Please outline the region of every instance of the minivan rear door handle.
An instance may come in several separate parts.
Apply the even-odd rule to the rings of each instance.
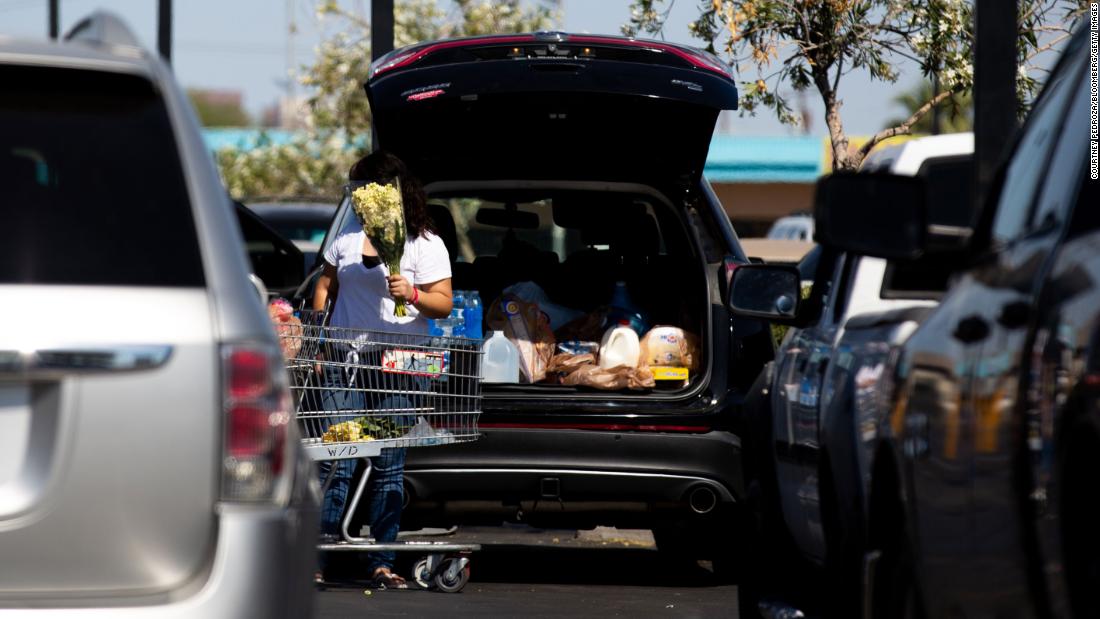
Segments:
[[[105,347],[84,347],[45,349],[32,351],[0,350],[0,376],[23,376],[44,377],[81,373],[123,372],[153,369],[162,365],[170,358],[173,348],[169,345],[120,345]]]

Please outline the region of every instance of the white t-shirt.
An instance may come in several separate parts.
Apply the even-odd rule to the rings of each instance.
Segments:
[[[358,225],[345,229],[323,254],[325,261],[336,267],[338,286],[337,298],[330,326],[413,334],[427,334],[429,330],[428,322],[411,303],[406,305],[408,316],[394,317],[395,302],[390,295],[386,278],[390,273],[384,264],[369,269],[362,262],[365,233]],[[416,287],[432,283],[451,277],[449,254],[441,238],[431,232],[424,235],[407,239],[400,265],[402,274]]]

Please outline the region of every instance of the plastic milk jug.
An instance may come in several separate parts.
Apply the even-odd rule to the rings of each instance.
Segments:
[[[503,331],[493,331],[492,336],[483,343],[482,348],[483,353],[481,374],[483,382],[490,383],[519,383],[519,352],[515,345],[504,335]]]
[[[636,367],[638,363],[640,354],[640,342],[637,334],[627,321],[623,321],[618,325],[611,328],[606,331],[601,341],[599,359],[599,368],[608,369],[620,366]]]

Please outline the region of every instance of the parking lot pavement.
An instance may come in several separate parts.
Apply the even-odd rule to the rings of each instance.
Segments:
[[[682,617],[736,617],[736,586],[718,582],[704,564],[667,558],[657,552],[646,532],[599,530],[593,532],[541,531],[516,527],[464,529],[450,539],[476,541],[484,547],[473,556],[471,581],[460,594],[445,594],[414,589],[365,592],[366,582],[353,580],[356,571],[353,557],[349,556],[339,570],[347,581],[320,592],[316,599],[317,617],[327,618],[374,616],[421,616],[442,612],[457,617],[517,616]],[[401,559],[402,564],[412,563],[412,554]],[[398,569],[407,575],[408,565],[398,565]]]

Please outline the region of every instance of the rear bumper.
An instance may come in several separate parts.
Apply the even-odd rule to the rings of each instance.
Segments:
[[[548,429],[485,429],[479,441],[463,445],[408,450],[405,476],[411,495],[410,513],[442,509],[447,512],[475,512],[520,507],[533,516],[548,517],[586,511],[631,511],[633,525],[644,525],[645,514],[680,511],[686,513],[689,495],[698,487],[710,488],[721,504],[733,504],[743,496],[740,438],[728,432],[684,433],[626,432]]]
[[[217,510],[218,534],[212,564],[192,584],[161,599],[138,605],[97,607],[94,600],[71,608],[46,607],[40,602],[29,608],[0,607],[0,618],[122,619],[177,618],[307,618],[313,615],[314,587],[311,576],[317,565],[316,538],[318,512],[313,491],[294,493],[299,497],[286,508],[220,505]],[[312,466],[302,466],[301,471],[312,471]]]

